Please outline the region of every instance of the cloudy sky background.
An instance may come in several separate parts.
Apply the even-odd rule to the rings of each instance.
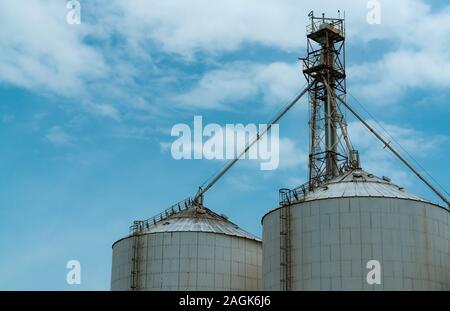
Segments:
[[[334,15],[345,10],[347,21],[347,56],[348,90],[446,189],[450,189],[449,162],[450,40],[450,6],[444,1],[405,0],[381,2],[381,25],[367,24],[367,1],[294,1],[236,0],[218,1],[192,0],[152,1],[81,1],[81,25],[66,24],[67,9],[65,0],[31,1],[1,0],[0,5],[0,219],[0,289],[109,290],[111,263],[111,243],[128,233],[128,227],[134,219],[144,219],[195,193],[197,187],[221,166],[221,161],[194,160],[174,161],[168,150],[171,127],[177,123],[192,124],[194,115],[202,115],[205,123],[266,123],[305,83],[297,58],[305,55],[307,14],[312,10]],[[224,213],[244,228],[255,234],[261,234],[260,218],[269,210],[277,206],[279,188],[296,186],[306,180],[308,130],[306,100],[302,100],[280,124],[281,157],[279,170],[262,172],[256,163],[241,162],[207,194],[205,205],[220,213]],[[378,175],[386,175],[413,192],[435,201],[436,197],[427,189],[356,122],[350,117],[349,131],[353,144],[360,149],[363,167]],[[82,269],[82,285],[67,286],[65,263],[71,259],[80,260]],[[349,98],[349,103],[369,119],[355,101]]]

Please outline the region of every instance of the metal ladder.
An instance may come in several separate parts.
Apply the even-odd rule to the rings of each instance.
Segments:
[[[290,226],[291,220],[290,209],[291,209],[289,204],[280,207],[280,290],[285,291],[292,291],[291,284],[291,241]]]
[[[140,235],[137,231],[133,235],[132,250],[131,267],[131,271],[130,290],[132,291],[136,291],[140,290],[140,273],[139,269],[140,263]]]

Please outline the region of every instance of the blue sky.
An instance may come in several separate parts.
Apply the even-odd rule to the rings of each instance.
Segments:
[[[67,25],[65,1],[21,1],[5,0],[0,2],[0,231],[0,289],[39,290],[109,290],[112,243],[127,233],[132,220],[148,218],[174,203],[194,194],[199,186],[222,165],[221,161],[195,160],[174,160],[165,146],[171,143],[170,129],[177,123],[192,124],[194,115],[202,115],[205,123],[265,123],[305,84],[297,58],[305,55],[305,24],[310,10],[334,14],[339,9],[346,11],[348,89],[446,189],[450,189],[449,162],[450,41],[444,39],[450,37],[450,8],[445,1],[401,0],[394,3],[381,1],[381,25],[369,25],[366,21],[367,1],[200,1],[81,1],[81,25]],[[308,137],[306,100],[302,100],[280,124],[281,159],[279,170],[262,172],[256,163],[241,162],[207,194],[205,205],[219,213],[224,213],[248,231],[261,235],[260,218],[278,204],[278,188],[295,186],[305,181]],[[350,138],[361,153],[363,167],[378,175],[386,175],[412,192],[434,201],[436,197],[428,190],[361,127],[349,118]],[[66,285],[66,262],[72,259],[81,261],[82,285]],[[361,112],[360,107],[350,99],[349,103]]]

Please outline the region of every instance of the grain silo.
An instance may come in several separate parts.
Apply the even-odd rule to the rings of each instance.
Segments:
[[[381,290],[450,290],[450,214],[448,209],[407,192],[403,188],[392,183],[388,177],[377,177],[362,169],[358,153],[351,144],[343,108],[350,112],[417,176],[450,207],[450,202],[421,175],[417,170],[346,103],[345,40],[344,19],[316,17],[310,12],[311,23],[307,27],[307,56],[303,60],[303,71],[308,85],[284,107],[245,147],[236,157],[227,162],[221,170],[199,189],[195,197],[170,208],[161,214],[146,221],[135,221],[130,235],[114,243],[111,288],[115,290]],[[261,241],[221,216],[203,206],[203,195],[300,100],[307,92],[309,97],[310,112],[309,177],[306,183],[294,189],[281,189],[279,206],[263,216],[263,246],[261,255]]]
[[[188,200],[168,209],[160,215],[146,221],[136,221],[132,227],[130,235],[117,241],[113,245],[113,257],[111,283],[111,290],[221,290],[225,291],[236,290],[258,290],[262,288],[261,273],[261,240],[240,228],[228,220],[226,216],[217,214],[202,206],[200,207]]]
[[[422,199],[389,182],[387,178],[379,178],[357,169],[329,181],[312,191],[305,191],[298,189],[280,191],[280,207],[266,214],[263,219],[263,288],[268,290],[378,290],[450,290],[450,213],[445,208]],[[369,285],[366,278],[368,272],[367,263],[373,259],[381,263],[381,285]]]
[[[341,111],[343,106],[353,114],[390,150],[421,179],[445,202],[450,203],[386,141],[346,103],[345,42],[344,20],[340,18],[315,17],[311,11],[311,22],[307,27],[307,57],[303,59],[303,72],[308,82],[310,113],[310,134],[309,179],[305,184],[294,189],[280,189],[280,206],[263,216],[263,289],[268,290],[450,290],[450,214],[448,209],[407,192],[401,187],[395,185],[386,177],[379,178],[361,169],[358,152],[353,149],[346,128],[345,117]],[[369,270],[376,266],[380,275],[375,283],[367,278]]]

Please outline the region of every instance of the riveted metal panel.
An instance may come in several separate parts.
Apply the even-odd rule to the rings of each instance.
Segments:
[[[140,244],[141,248],[139,254],[139,290],[259,290],[263,287],[261,280],[262,276],[261,269],[262,264],[261,241],[228,235],[206,232],[156,232],[156,233],[143,233],[139,239],[146,241]],[[113,247],[113,263],[111,283],[111,290],[130,290],[132,265],[132,257],[131,253],[133,237],[128,237],[115,243]]]
[[[374,197],[342,197],[323,200],[312,200],[291,205],[292,223],[291,227],[292,255],[292,290],[450,290],[450,214],[448,210],[422,200]],[[280,231],[279,226],[280,210],[276,209],[263,216],[263,281],[265,290],[280,290]],[[366,280],[369,269],[365,266],[369,260],[378,260],[381,265],[381,285],[369,285]]]

